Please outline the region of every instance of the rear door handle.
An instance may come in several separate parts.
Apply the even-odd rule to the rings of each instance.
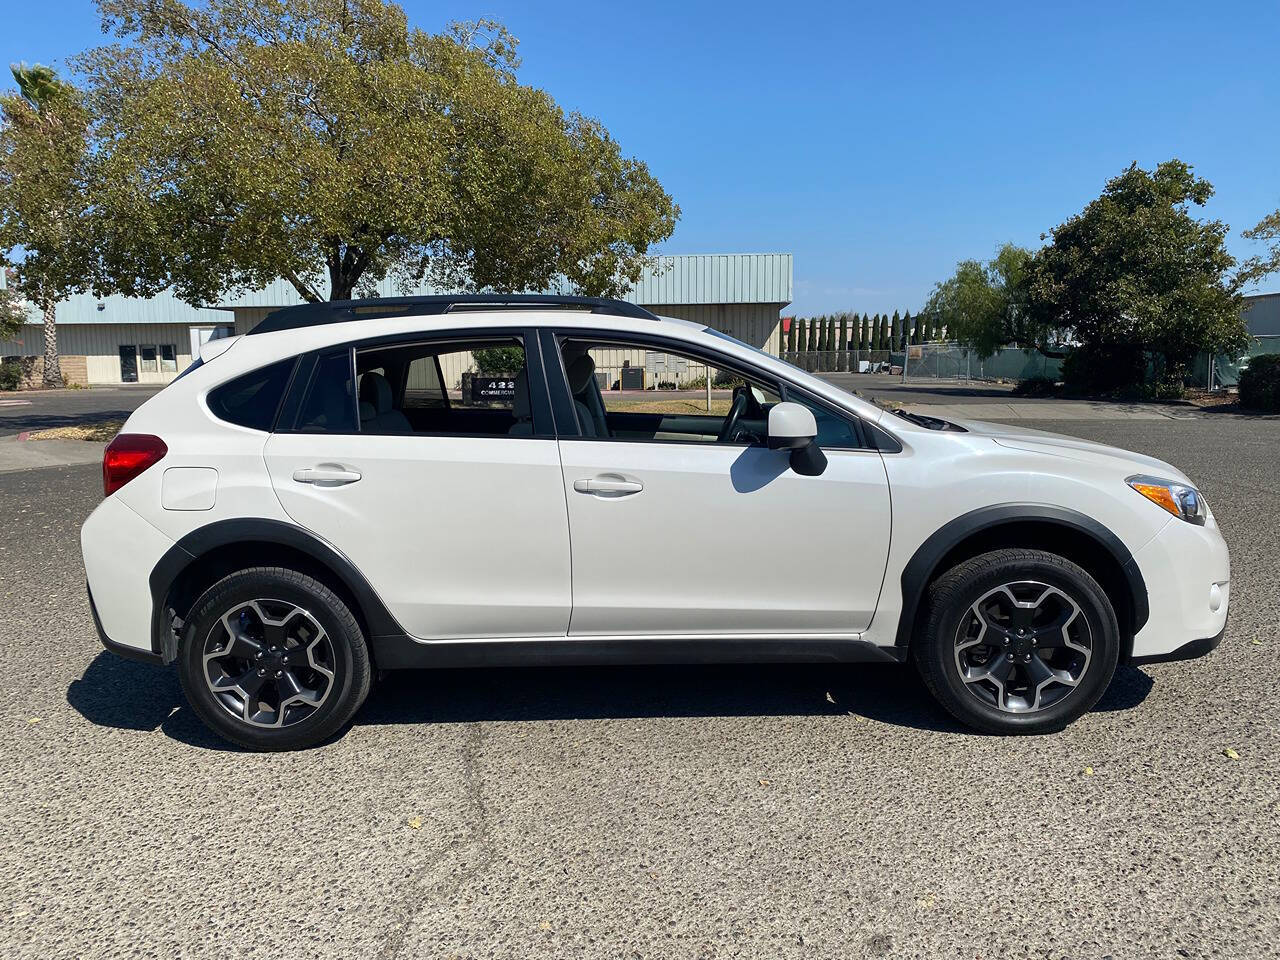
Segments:
[[[643,491],[643,484],[637,481],[629,481],[620,477],[605,476],[587,479],[580,479],[574,482],[574,489],[578,492],[597,495],[604,495],[625,496]]]
[[[293,473],[293,480],[297,482],[338,486],[355,482],[361,479],[362,474],[355,470],[349,470],[335,466],[322,465],[316,467],[300,468]]]

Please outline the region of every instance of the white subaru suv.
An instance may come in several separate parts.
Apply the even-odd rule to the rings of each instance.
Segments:
[[[1229,553],[1211,512],[1190,479],[1165,462],[1092,443],[995,425],[950,422],[884,410],[714,330],[610,299],[472,295],[325,303],[279,309],[245,335],[209,343],[189,371],[134,412],[103,456],[105,498],[82,526],[90,603],[103,644],[121,655],[177,666],[189,704],[222,737],[255,749],[303,748],[332,736],[358,712],[377,671],[495,665],[912,661],[939,702],[962,722],[996,734],[1056,731],[1088,710],[1107,688],[1117,664],[1196,658],[1220,643],[1229,604]]]

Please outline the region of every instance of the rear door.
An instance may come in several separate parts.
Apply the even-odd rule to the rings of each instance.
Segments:
[[[543,336],[556,411],[571,532],[574,604],[570,635],[857,634],[870,624],[882,584],[889,546],[890,507],[887,477],[879,452],[862,446],[855,422],[797,392],[786,396],[814,409],[828,466],[820,477],[801,476],[790,469],[787,452],[768,450],[764,443],[768,405],[780,399],[781,385],[707,352],[687,354],[674,346],[663,368],[684,373],[656,383],[661,391],[620,390],[622,365],[640,362],[656,345],[646,338],[570,333],[558,339]],[[725,423],[738,390],[753,391],[734,423]]]
[[[466,350],[454,349],[452,338],[435,336],[332,351],[304,359],[264,456],[282,506],[294,521],[335,545],[357,566],[409,634],[422,639],[564,636],[570,614],[570,575],[566,507],[559,461],[535,343],[521,330],[492,336],[491,349],[505,348],[511,383],[520,380],[521,400],[510,393],[479,401],[463,396],[463,373],[474,373],[475,333],[470,334]],[[453,370],[436,362],[443,352],[452,355]]]

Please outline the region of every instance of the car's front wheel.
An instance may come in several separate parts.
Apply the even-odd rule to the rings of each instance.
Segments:
[[[217,581],[197,599],[185,624],[178,668],[183,690],[193,709],[209,727],[228,740],[257,751],[299,749],[319,743],[343,727],[361,706],[369,690],[371,671],[368,652],[360,627],[346,603],[322,582],[296,571],[271,566],[242,570]]]
[[[1114,609],[1104,591],[1087,571],[1063,557],[1037,550],[1003,548],[966,560],[937,578],[930,586],[922,629],[912,646],[913,658],[928,688],[946,709],[967,725],[992,733],[1040,733],[1060,730],[1092,707],[1104,693],[1113,676],[1119,653],[1119,629]]]

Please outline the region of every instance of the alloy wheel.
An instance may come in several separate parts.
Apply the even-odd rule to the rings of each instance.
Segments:
[[[312,715],[326,701],[334,686],[335,652],[327,633],[311,613],[288,601],[258,599],[237,604],[221,616],[209,632],[203,649],[203,671],[207,687],[221,706],[236,719],[259,727],[278,728],[293,725]]]
[[[1037,581],[1013,581],[985,592],[963,615],[955,637],[954,663],[967,691],[981,701],[1004,712],[1023,714],[1045,710],[1061,700],[1079,685],[1089,667],[1094,646],[1088,622],[1079,604],[1060,588]]]

